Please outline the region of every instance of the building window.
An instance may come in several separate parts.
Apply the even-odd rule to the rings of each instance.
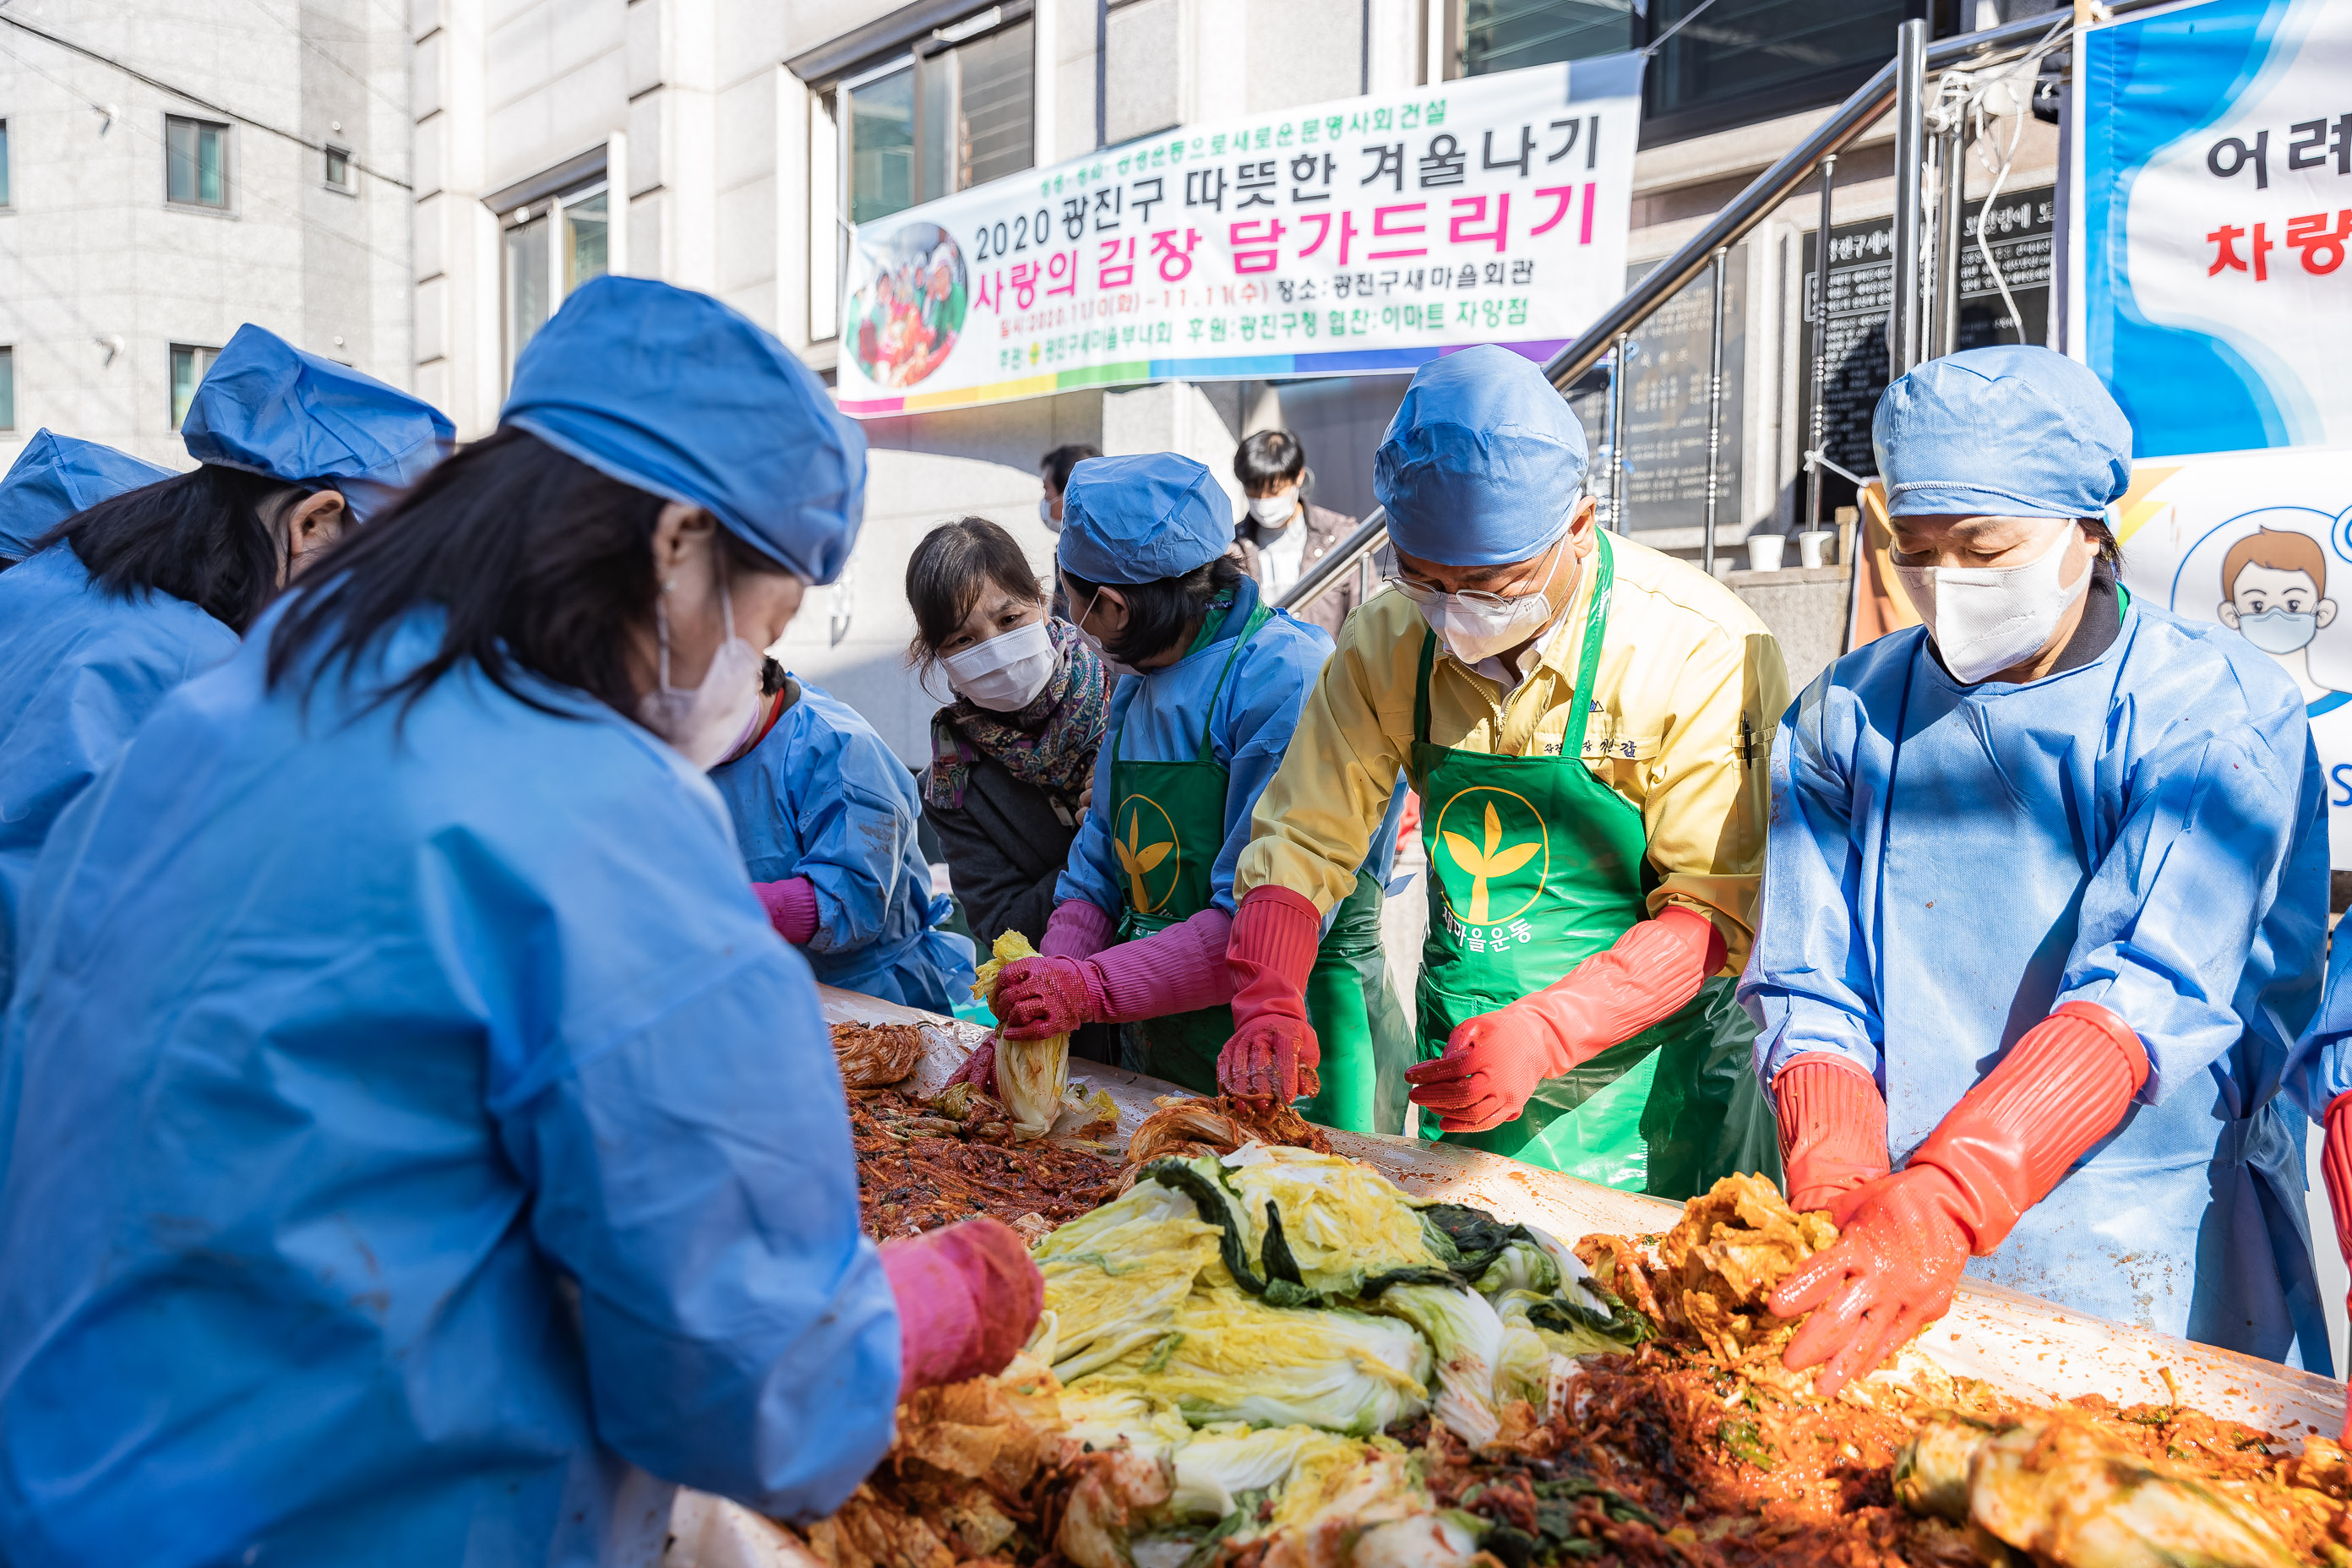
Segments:
[[[504,238],[506,285],[505,332],[509,371],[523,347],[572,290],[607,271],[609,267],[609,214],[607,187],[599,182],[546,202],[526,205],[506,215]]]
[[[352,188],[351,160],[347,150],[329,145],[324,150],[324,182],[329,187],[348,192]]]
[[[11,165],[7,121],[0,118],[0,209],[13,205],[11,186]]]
[[[848,110],[835,120],[846,132],[843,152],[849,219],[859,225],[1034,166],[1033,116],[1034,25],[1025,17],[1005,24],[1000,8],[992,8],[936,31],[909,54],[845,80],[838,90]]]
[[[1832,104],[1893,56],[1895,30],[1907,13],[1906,0],[1654,0],[1645,6],[1629,6],[1621,0],[1457,0],[1462,25],[1456,53],[1460,75],[1472,76],[1645,47],[1690,16],[1690,24],[1667,37],[1645,71],[1643,142],[1654,144]]]
[[[181,429],[197,387],[210,369],[219,351],[215,348],[175,343],[171,346],[171,429]]]
[[[16,427],[13,347],[0,347],[0,429],[12,430]]]
[[[228,206],[228,125],[178,116],[166,116],[167,198],[172,204],[225,209]]]

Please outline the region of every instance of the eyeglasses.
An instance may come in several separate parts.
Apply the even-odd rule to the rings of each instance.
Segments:
[[[1496,609],[1507,607],[1517,599],[1529,596],[1526,594],[1506,595],[1487,590],[1468,590],[1452,592],[1392,574],[1386,581],[1416,605],[1426,608],[1446,598],[1465,605],[1480,605]],[[1557,542],[1549,552],[1550,563],[1532,593],[1541,593],[1547,588],[1557,567],[1560,544]]]

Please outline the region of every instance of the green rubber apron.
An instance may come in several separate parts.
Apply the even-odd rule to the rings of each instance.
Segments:
[[[1262,602],[1246,621],[1202,710],[1202,730],[1194,758],[1186,762],[1131,761],[1121,756],[1125,717],[1113,741],[1114,847],[1125,882],[1118,936],[1122,942],[1150,935],[1190,918],[1211,905],[1213,867],[1223,845],[1229,771],[1214,759],[1209,723],[1237,653],[1275,613]],[[1230,1007],[1219,1005],[1122,1026],[1122,1065],[1205,1095],[1216,1095],[1216,1059],[1234,1029]],[[1212,640],[1223,616],[1213,607],[1188,657]]]
[[[1297,1106],[1307,1121],[1349,1131],[1399,1134],[1403,1131],[1410,1088],[1403,1072],[1415,1059],[1414,1035],[1390,984],[1381,936],[1383,890],[1370,870],[1359,870],[1356,890],[1339,906],[1308,979],[1306,1000],[1320,1048],[1320,1092]]]
[[[1431,910],[1418,1000],[1420,1057],[1439,1058],[1454,1027],[1553,984],[1648,914],[1646,896],[1654,885],[1640,810],[1593,775],[1580,755],[1613,585],[1613,552],[1607,534],[1598,535],[1593,585],[1561,756],[1515,757],[1450,749],[1429,742],[1429,686],[1437,641],[1426,635],[1419,665],[1411,773],[1423,799]],[[1752,1072],[1753,1023],[1734,1000],[1734,980],[1717,975],[1681,1011],[1565,1074],[1540,1082],[1520,1118],[1479,1134],[1439,1134],[1434,1115],[1423,1112],[1423,1132],[1613,1187],[1680,1201],[1738,1170],[1778,1175],[1777,1126]]]

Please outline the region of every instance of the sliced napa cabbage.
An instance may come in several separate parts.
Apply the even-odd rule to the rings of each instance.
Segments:
[[[1456,1285],[1401,1284],[1384,1290],[1374,1304],[1379,1311],[1410,1321],[1433,1347],[1439,1390],[1432,1408],[1441,1421],[1475,1447],[1484,1447],[1500,1435],[1500,1417],[1496,1379],[1505,1353],[1505,1330],[1494,1306],[1476,1291]]]
[[[1171,1403],[1135,1388],[1108,1385],[1095,1380],[1065,1386],[1058,1403],[1066,1435],[1094,1449],[1104,1450],[1126,1445],[1139,1452],[1164,1460],[1192,1436],[1192,1428]]]
[[[1219,1520],[1234,1511],[1244,1494],[1270,1492],[1284,1486],[1303,1459],[1321,1468],[1339,1460],[1351,1461],[1364,1450],[1364,1442],[1297,1425],[1262,1428],[1234,1422],[1203,1427],[1174,1449],[1174,1489],[1170,1506],[1180,1516]]]
[[[1014,1137],[1020,1141],[1034,1140],[1048,1132],[1061,1110],[1067,1085],[1068,1034],[1031,1040],[1005,1039],[1000,1028],[996,1043],[993,1089],[1012,1116]],[[971,991],[975,998],[992,1005],[1002,971],[1009,963],[1037,955],[1024,934],[1009,929],[995,940],[991,959],[979,966]]]
[[[1512,1289],[1549,1293],[1558,1287],[1562,1278],[1559,1264],[1531,1235],[1513,1237],[1500,1252],[1473,1281],[1477,1290],[1492,1299]]]
[[[1050,1232],[1032,1252],[1045,1280],[1045,1310],[1051,1315],[1051,1348],[1034,1352],[1050,1356],[1055,1375],[1067,1383],[1165,1333],[1179,1303],[1192,1289],[1197,1276],[1217,1258],[1222,1232],[1201,1220],[1191,1197],[1159,1184],[1139,1182],[1127,1194]]]
[[[1415,1458],[1392,1438],[1375,1436],[1349,1455],[1328,1450],[1302,1453],[1289,1480],[1276,1499],[1265,1533],[1295,1534],[1296,1539],[1308,1542],[1318,1525],[1336,1521],[1350,1535],[1390,1522],[1429,1515],[1433,1507]]]
[[[1408,1322],[1343,1309],[1288,1309],[1273,1306],[1237,1289],[1197,1289],[1178,1306],[1169,1330],[1150,1345],[1138,1347],[1076,1384],[1134,1389],[1173,1403],[1194,1426],[1236,1420],[1273,1426],[1305,1425],[1355,1436],[1369,1435],[1426,1409],[1431,1348]]]
[[[1513,1399],[1525,1399],[1540,1419],[1550,1419],[1564,1405],[1569,1384],[1577,1374],[1576,1356],[1555,1348],[1552,1340],[1533,1326],[1528,1313],[1553,1299],[1530,1290],[1506,1290],[1493,1302],[1505,1332],[1495,1384],[1498,1405]]]
[[[1328,1299],[1358,1295],[1369,1280],[1418,1272],[1433,1277],[1446,1263],[1433,1247],[1431,1233],[1405,1190],[1365,1164],[1342,1156],[1253,1142],[1223,1158],[1219,1175],[1238,1201],[1234,1206],[1246,1257],[1257,1260],[1269,1279],[1286,1279]]]

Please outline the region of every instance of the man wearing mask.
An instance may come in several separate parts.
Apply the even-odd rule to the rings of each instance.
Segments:
[[[1780,1316],[1813,1313],[1784,1355],[1824,1396],[1870,1369],[1948,1306],[1962,1272],[2093,1314],[2326,1373],[2331,1363],[2304,1209],[2303,1120],[2278,1101],[2282,1074],[2310,1111],[2325,1112],[2333,1081],[2287,1071],[2289,1052],[2318,1001],[2329,888],[2323,789],[2299,690],[2274,661],[2230,629],[2173,616],[2123,590],[2104,512],[2128,487],[2132,430],[2109,393],[2087,368],[2040,346],[2000,346],[1929,361],[1887,388],[1874,415],[1874,443],[1889,499],[1894,568],[1925,621],[1841,658],[1806,690],[1773,746],[1769,872],[1742,998],[1760,1020],[1757,1064],[1779,1105],[1791,1202],[1832,1215],[1842,1239],[1786,1279],[1769,1303]]]
[[[1321,1051],[1301,1000],[1321,913],[1347,894],[1402,766],[1423,797],[1432,910],[1419,991],[1419,1066],[1410,1071],[1425,1132],[1625,1189],[1682,1199],[1731,1171],[1770,1168],[1771,1121],[1748,1070],[1754,1028],[1734,1003],[1731,984],[1748,947],[1765,840],[1765,752],[1788,693],[1780,651],[1759,620],[1727,589],[1683,563],[1595,530],[1581,427],[1539,370],[1508,351],[1484,346],[1436,361],[1416,374],[1375,458],[1375,486],[1396,548],[1399,579],[1349,620],[1307,705],[1283,763],[1258,803],[1234,883],[1241,901],[1229,946],[1235,1027],[1218,1065],[1227,1091],[1288,1101]]]
[[[1246,514],[1237,526],[1235,540],[1246,569],[1270,601],[1278,603],[1314,565],[1354,531],[1358,520],[1307,502],[1307,463],[1302,444],[1289,432],[1270,429],[1247,436],[1236,448],[1233,468],[1246,498]],[[1337,637],[1348,615],[1361,600],[1353,573],[1297,614]]]
[[[1057,535],[1061,532],[1064,520],[1065,496],[1072,471],[1079,461],[1102,455],[1097,447],[1085,444],[1070,444],[1055,447],[1043,456],[1039,464],[1043,490],[1038,506],[1040,521],[1049,532]]]

